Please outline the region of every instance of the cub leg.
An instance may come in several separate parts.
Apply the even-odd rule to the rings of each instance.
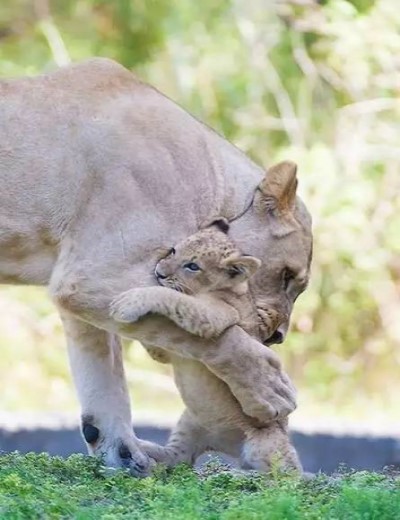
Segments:
[[[101,456],[107,466],[128,468],[134,476],[146,476],[149,472],[152,464],[146,453],[141,450],[132,428],[131,413],[129,400],[122,362],[121,346],[118,337],[108,333],[76,319],[63,312],[62,318],[67,338],[68,352],[73,376],[77,390],[82,412],[82,433],[90,454]]]
[[[185,330],[200,337],[209,338],[218,336],[225,330],[239,321],[239,316],[236,310],[228,304],[208,298],[206,300],[181,293],[165,287],[132,288],[118,296],[112,303],[110,309],[111,317],[118,322],[127,323],[135,322],[147,314],[159,314],[168,318]]]

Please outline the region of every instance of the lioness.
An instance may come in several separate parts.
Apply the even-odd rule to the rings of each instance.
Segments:
[[[152,316],[134,324],[119,324],[109,316],[109,304],[118,294],[130,288],[156,285],[153,267],[167,247],[203,227],[219,214],[231,221],[231,237],[242,249],[263,260],[268,269],[261,267],[254,277],[253,291],[258,308],[271,307],[288,317],[269,338],[263,338],[267,343],[282,342],[285,336],[293,303],[307,283],[311,254],[311,221],[305,206],[296,196],[296,166],[284,163],[265,171],[225,140],[157,91],[139,80],[123,67],[108,59],[93,59],[43,76],[0,81],[0,283],[46,285],[62,316],[72,370],[82,410],[82,430],[90,453],[102,455],[107,465],[126,466],[136,475],[147,474],[150,460],[140,447],[132,429],[130,404],[124,376],[119,335],[125,336],[201,362],[227,384],[246,414],[262,421],[285,416],[295,408],[295,396],[291,383],[282,370],[277,356],[237,326],[231,327],[214,342],[187,333],[165,318]]]
[[[280,323],[280,316],[273,310],[259,316],[248,286],[248,281],[260,267],[262,261],[252,256],[242,254],[227,235],[229,224],[223,220],[217,220],[209,227],[185,239],[172,248],[166,258],[158,262],[155,272],[160,287],[129,290],[118,297],[111,306],[112,318],[122,322],[134,322],[149,313],[156,313],[166,316],[188,332],[206,337],[216,337],[229,326],[236,324],[253,336],[260,338],[260,328],[263,334],[270,335]],[[205,450],[218,450],[241,459],[241,467],[269,471],[274,458],[283,469],[302,470],[295,450],[290,441],[287,429],[287,419],[276,421],[261,429],[253,419],[245,415],[226,384],[209,371],[205,365],[196,360],[192,360],[160,350],[149,349],[149,353],[157,360],[172,363],[176,382],[187,408],[164,449],[144,445],[155,460],[172,465],[181,462],[193,463]]]

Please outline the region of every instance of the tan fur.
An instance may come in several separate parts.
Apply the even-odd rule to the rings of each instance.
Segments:
[[[164,315],[189,332],[209,337],[216,337],[226,328],[234,324],[240,325],[249,334],[259,338],[261,330],[268,337],[280,323],[280,316],[271,309],[270,321],[261,321],[248,287],[248,281],[261,265],[261,261],[251,256],[243,255],[229,237],[213,225],[208,229],[198,232],[177,244],[165,259],[159,261],[155,270],[159,282],[163,287],[131,290],[118,297],[111,306],[112,317],[118,321],[136,321],[148,313],[154,313]],[[294,448],[290,442],[287,426],[287,419],[276,421],[265,427],[257,428],[255,421],[245,415],[226,384],[220,380],[201,363],[172,354],[165,358],[161,353],[161,361],[172,363],[176,382],[183,400],[188,408],[170,438],[165,449],[146,447],[156,460],[173,465],[179,462],[193,463],[206,450],[218,450],[240,458],[241,467],[269,471],[274,460],[284,469],[302,470]],[[160,353],[154,348],[148,351],[156,360],[160,360]]]
[[[295,393],[274,352],[264,347],[237,326],[231,327],[214,342],[188,333],[166,318],[153,316],[132,324],[118,323],[109,316],[110,302],[128,288],[156,286],[153,268],[165,249],[209,223],[218,214],[231,221],[231,235],[242,249],[263,260],[268,270],[261,268],[255,276],[253,291],[259,307],[272,308],[287,318],[278,328],[285,335],[294,298],[304,289],[308,276],[311,247],[310,217],[298,197],[291,204],[292,214],[298,226],[290,229],[277,213],[255,203],[255,194],[264,178],[280,178],[280,169],[276,168],[271,177],[233,146],[150,86],[143,83],[114,61],[94,59],[43,76],[0,81],[0,283],[45,284],[63,316],[72,368],[84,416],[91,419],[100,432],[100,439],[88,446],[90,453],[104,455],[109,465],[125,465],[135,474],[146,474],[148,463],[132,432],[129,401],[125,383],[118,336],[122,335],[185,357],[199,360],[227,384],[248,415],[267,420],[276,415],[284,417],[295,408]],[[286,289],[282,284],[282,272],[288,266],[296,273]],[[130,458],[123,446],[129,446]]]

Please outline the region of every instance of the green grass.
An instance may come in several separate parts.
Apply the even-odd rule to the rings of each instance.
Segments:
[[[199,474],[187,467],[181,466],[172,471],[160,469],[154,477],[140,480],[132,478],[121,470],[110,476],[105,475],[97,460],[77,455],[66,460],[44,454],[29,454],[24,456],[13,453],[0,456],[0,519],[7,519],[113,519],[208,520],[308,519],[383,520],[400,519],[400,480],[393,475],[364,472],[354,472],[342,473],[332,477],[323,476],[307,481],[294,477],[273,474],[267,477],[259,475],[237,476],[212,462]]]

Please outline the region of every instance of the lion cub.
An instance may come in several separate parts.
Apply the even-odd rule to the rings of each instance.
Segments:
[[[272,310],[259,317],[248,287],[248,280],[257,270],[261,264],[259,259],[241,253],[227,235],[229,226],[225,220],[218,220],[210,227],[194,234],[171,249],[167,257],[159,261],[154,272],[161,287],[134,289],[126,292],[112,303],[111,314],[116,321],[133,322],[149,313],[157,313],[166,316],[188,332],[205,337],[216,337],[229,327],[236,324],[258,339],[262,328],[267,337],[279,324],[279,316]],[[173,465],[179,462],[193,463],[203,452],[211,450],[220,451],[240,459],[241,468],[269,471],[274,460],[284,469],[295,469],[301,472],[301,466],[294,448],[290,442],[286,420],[276,421],[262,427],[244,413],[227,385],[200,362],[170,354],[158,348],[148,347],[148,351],[155,360],[172,363],[176,384],[187,407],[165,447],[161,447],[142,441],[143,448],[157,461]]]

